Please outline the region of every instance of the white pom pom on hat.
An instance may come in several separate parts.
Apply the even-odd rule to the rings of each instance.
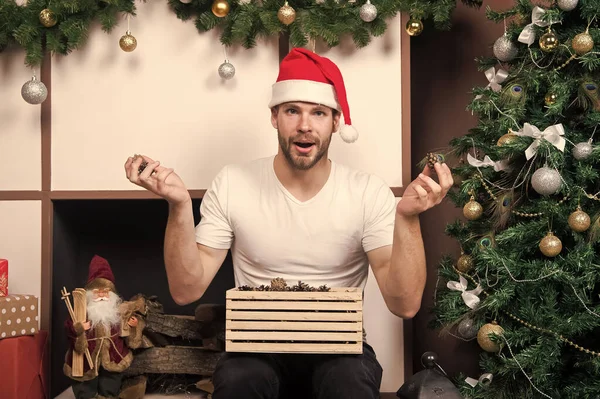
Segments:
[[[342,75],[337,65],[327,58],[322,57],[311,51],[303,48],[293,48],[281,62],[277,80],[272,87],[272,97],[268,106],[271,108],[282,103],[295,101],[308,102],[324,105],[337,110],[341,112],[344,123],[340,126],[339,133],[343,141],[347,143],[354,143],[358,138],[358,132],[351,124],[350,112],[347,100],[346,91]]]

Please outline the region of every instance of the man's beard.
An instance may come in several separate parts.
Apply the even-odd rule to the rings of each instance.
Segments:
[[[280,147],[286,159],[291,166],[299,170],[309,170],[315,165],[327,154],[331,139],[331,135],[326,140],[322,142],[316,137],[313,138],[315,143],[316,153],[314,156],[305,156],[301,155],[296,157],[292,156],[291,151],[292,146],[294,146],[294,141],[300,140],[304,135],[304,134],[291,138],[286,142],[278,129],[278,139]]]
[[[97,299],[99,300],[94,301],[93,292],[88,290],[86,293],[87,297],[87,310],[88,320],[91,322],[92,328],[98,325],[103,325],[110,328],[110,327],[121,323],[121,316],[119,313],[119,305],[121,304],[122,300],[117,294],[111,291],[108,298],[104,297]]]

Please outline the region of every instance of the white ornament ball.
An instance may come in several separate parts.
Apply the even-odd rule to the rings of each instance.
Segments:
[[[587,142],[582,142],[577,144],[576,144],[572,151],[573,155],[576,160],[582,160],[587,158],[591,155],[593,148],[591,143]]]
[[[360,18],[365,22],[370,22],[374,20],[377,16],[377,11],[376,7],[372,4],[371,5],[370,0],[366,0],[368,1],[363,5],[361,7],[359,11]]]
[[[235,73],[235,68],[232,64],[227,61],[226,61],[220,65],[218,69],[219,76],[224,79],[228,80],[234,77]]]
[[[36,79],[35,75],[31,80],[27,82],[22,86],[21,93],[22,96],[25,101],[30,104],[41,104],[47,97],[47,89],[44,83]]]
[[[561,177],[558,171],[554,169],[546,167],[542,167],[534,172],[531,179],[531,184],[534,190],[538,193],[545,196],[555,194],[560,189],[561,185]]]
[[[517,56],[518,50],[516,44],[511,41],[508,36],[504,35],[496,40],[494,44],[493,49],[494,56],[498,59],[503,62],[507,62],[512,60]]]
[[[557,0],[557,4],[560,9],[564,11],[570,11],[576,8],[578,4],[578,0]]]

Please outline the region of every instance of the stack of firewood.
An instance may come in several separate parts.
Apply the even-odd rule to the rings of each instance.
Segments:
[[[145,393],[157,391],[175,393],[175,384],[182,386],[181,381],[194,381],[193,388],[199,392],[205,392],[208,398],[212,392],[212,376],[217,363],[224,351],[225,323],[225,305],[201,304],[196,308],[195,315],[186,316],[165,314],[162,305],[154,298],[145,298],[146,311],[138,316],[144,325],[142,346],[134,351],[134,358],[130,367],[126,369],[120,399],[142,399]],[[159,389],[155,386],[157,381],[161,381]],[[189,383],[184,390],[189,393]]]

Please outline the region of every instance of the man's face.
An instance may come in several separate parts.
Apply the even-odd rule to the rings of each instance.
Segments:
[[[281,151],[291,166],[299,170],[307,170],[311,168],[327,155],[333,132],[337,130],[340,117],[339,113],[334,113],[331,108],[317,104],[301,102],[292,102],[282,104],[272,110],[271,119],[273,127],[278,130],[278,138]]]
[[[93,289],[92,292],[92,297],[94,302],[104,301],[108,301],[109,297],[110,289],[106,288],[102,288],[104,289]]]

